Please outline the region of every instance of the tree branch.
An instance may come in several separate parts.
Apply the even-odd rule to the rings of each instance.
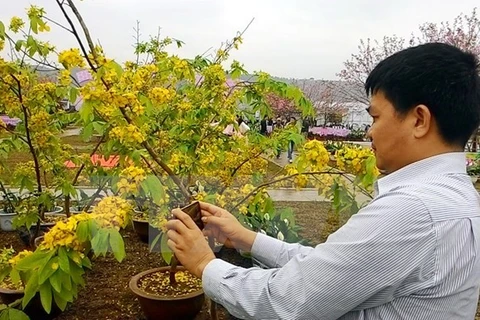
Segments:
[[[56,25],[69,32],[73,34],[73,31],[51,19],[45,16],[43,16],[44,19]]]
[[[317,172],[311,172],[297,173],[268,182],[262,184],[257,187],[253,190],[239,202],[230,210],[233,210],[237,208],[251,196],[257,193],[259,190],[264,188],[270,185],[284,181],[300,175],[310,175],[331,174],[343,176],[346,174],[344,172],[336,171],[321,171]]]

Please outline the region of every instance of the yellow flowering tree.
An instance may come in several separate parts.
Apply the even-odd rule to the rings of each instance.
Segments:
[[[0,50],[4,49],[5,43],[9,44],[14,58],[10,61],[0,58],[0,113],[20,120],[16,126],[10,126],[0,121],[0,132],[3,136],[0,142],[0,161],[13,152],[25,154],[28,161],[14,166],[4,166],[12,178],[9,183],[20,188],[21,193],[24,189],[30,193],[27,198],[29,202],[28,207],[24,201],[18,210],[25,209],[15,218],[15,225],[19,227],[23,226],[29,231],[32,225],[38,225],[31,240],[38,235],[40,222],[44,219],[44,213],[53,205],[52,194],[58,191],[67,196],[76,195],[74,188],[78,176],[66,170],[65,162],[75,160],[73,148],[68,144],[62,143],[60,135],[65,125],[72,118],[62,109],[61,100],[71,95],[71,88],[62,75],[59,82],[52,81],[38,69],[49,65],[48,57],[56,53],[55,47],[49,43],[38,40],[39,34],[50,30],[44,9],[32,5],[27,12],[28,19],[26,23],[21,17],[13,17],[8,25],[0,21]]]
[[[43,243],[35,252],[9,268],[8,275],[18,281],[17,272],[26,277],[24,305],[39,291],[45,310],[49,311],[53,301],[61,308],[74,299],[84,269],[91,265],[86,253],[92,248],[96,255],[112,250],[118,261],[123,259],[124,251],[119,229],[127,224],[133,208],[128,200],[143,198],[151,200],[156,207],[155,216],[151,223],[162,229],[172,208],[197,200],[212,202],[231,210],[248,226],[287,241],[299,241],[293,214],[289,211],[276,211],[266,188],[292,183],[299,188],[312,186],[331,199],[337,212],[348,209],[353,214],[360,208],[355,199],[357,190],[368,193],[376,174],[374,156],[368,151],[351,147],[336,152],[337,168],[331,168],[329,154],[322,143],[313,140],[303,144],[303,138],[294,126],[276,131],[268,137],[259,134],[253,125],[257,112],[261,118],[272,113],[267,97],[272,94],[289,99],[304,116],[313,115],[313,108],[300,89],[275,80],[264,72],[249,74],[238,61],[227,64],[230,53],[242,43],[242,32],[227,42],[210,58],[202,56],[187,59],[168,53],[168,47],[172,45],[182,46],[182,42],[171,38],[154,38],[147,42],[137,41],[135,60],[120,63],[108,57],[101,47],[93,43],[90,33],[72,0],[56,1],[68,24],[62,27],[77,39],[79,47],[58,51],[51,45],[34,38],[32,34],[49,30],[49,19],[43,9],[34,6],[29,10],[28,30],[19,41],[9,35],[25,28],[25,23],[19,18],[13,18],[8,29],[0,22],[0,40],[8,42],[15,52],[39,63],[60,69],[58,83],[40,82],[36,71],[23,61],[0,61],[0,106],[11,115],[21,118],[24,123],[13,131],[6,126],[1,127],[13,136],[3,145],[5,150],[11,146],[18,147],[18,138],[32,152],[37,190],[42,191],[42,169],[49,167],[54,174],[67,159],[80,166],[72,180],[65,179],[55,185],[68,199],[84,168],[91,168],[90,174],[95,175],[100,169],[89,164],[89,159],[74,154],[59,143],[55,123],[59,119],[58,100],[67,97],[74,102],[81,95],[83,102],[79,114],[78,124],[82,126],[82,136],[87,140],[95,136],[101,137],[92,151],[105,157],[119,156],[118,169],[111,171],[111,186],[116,197],[105,199],[94,207],[92,215],[80,214],[59,223],[46,234]],[[284,174],[265,180],[269,157],[293,140],[299,148],[299,155],[291,165],[286,166]],[[84,68],[92,80],[80,88],[72,84],[70,75],[74,68]],[[250,120],[250,130],[246,131],[240,124],[240,118]],[[57,280],[70,277],[70,286],[59,285]],[[53,56],[63,69],[48,61]],[[161,247],[166,248],[166,237],[161,237]],[[60,278],[46,282],[58,273]]]

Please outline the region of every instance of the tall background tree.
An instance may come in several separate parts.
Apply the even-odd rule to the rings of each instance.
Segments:
[[[461,13],[451,21],[446,21],[438,23],[431,22],[427,22],[420,25],[416,33],[412,33],[410,39],[403,38],[396,35],[390,36],[385,36],[381,41],[373,40],[369,38],[365,40],[361,39],[359,44],[357,53],[353,53],[349,59],[344,62],[344,67],[337,75],[344,83],[337,88],[350,100],[368,105],[368,99],[363,89],[365,81],[368,75],[379,62],[392,54],[405,48],[425,43],[434,42],[440,42],[453,45],[463,50],[468,51],[480,56],[480,20],[477,13],[477,8],[474,8],[470,14]],[[472,140],[467,147],[469,151],[476,151],[477,149],[479,131],[477,130]]]
[[[452,22],[446,21],[438,23],[428,22],[420,25],[416,33],[412,33],[410,39],[403,38],[396,35],[386,36],[381,40],[361,39],[358,48],[358,52],[352,54],[350,58],[344,62],[344,67],[337,75],[340,79],[344,81],[345,85],[341,86],[340,90],[353,101],[368,104],[368,100],[363,90],[364,83],[368,75],[379,62],[394,53],[408,47],[431,42],[441,42],[451,44],[480,56],[480,21],[475,7],[469,15],[461,13]]]

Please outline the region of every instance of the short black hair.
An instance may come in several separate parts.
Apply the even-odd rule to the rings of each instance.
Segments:
[[[428,43],[399,51],[380,62],[370,73],[365,84],[367,96],[380,92],[391,102],[399,115],[403,115],[416,106],[422,104],[429,108],[438,125],[439,133],[447,143],[464,146],[480,124],[480,87],[479,64],[477,57],[473,53],[465,52],[454,46],[442,43]]]

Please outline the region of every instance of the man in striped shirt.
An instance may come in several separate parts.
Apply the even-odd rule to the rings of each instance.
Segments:
[[[362,209],[324,243],[313,248],[284,242],[246,229],[227,211],[205,203],[201,204],[206,228],[203,234],[188,216],[179,210],[173,210],[178,219],[168,222],[169,245],[186,268],[203,280],[204,291],[210,298],[226,307],[233,316],[245,319],[342,319],[369,320],[378,319],[465,320],[474,319],[479,296],[480,276],[480,213],[479,196],[466,173],[464,146],[480,122],[480,89],[479,66],[475,56],[446,44],[430,43],[400,51],[378,64],[368,77],[365,87],[372,100],[368,110],[374,121],[368,133],[376,156],[378,168],[387,174],[375,183],[376,196],[370,204]],[[254,257],[271,268],[240,268],[216,258],[204,240],[204,234],[212,235],[227,246],[251,252]]]

